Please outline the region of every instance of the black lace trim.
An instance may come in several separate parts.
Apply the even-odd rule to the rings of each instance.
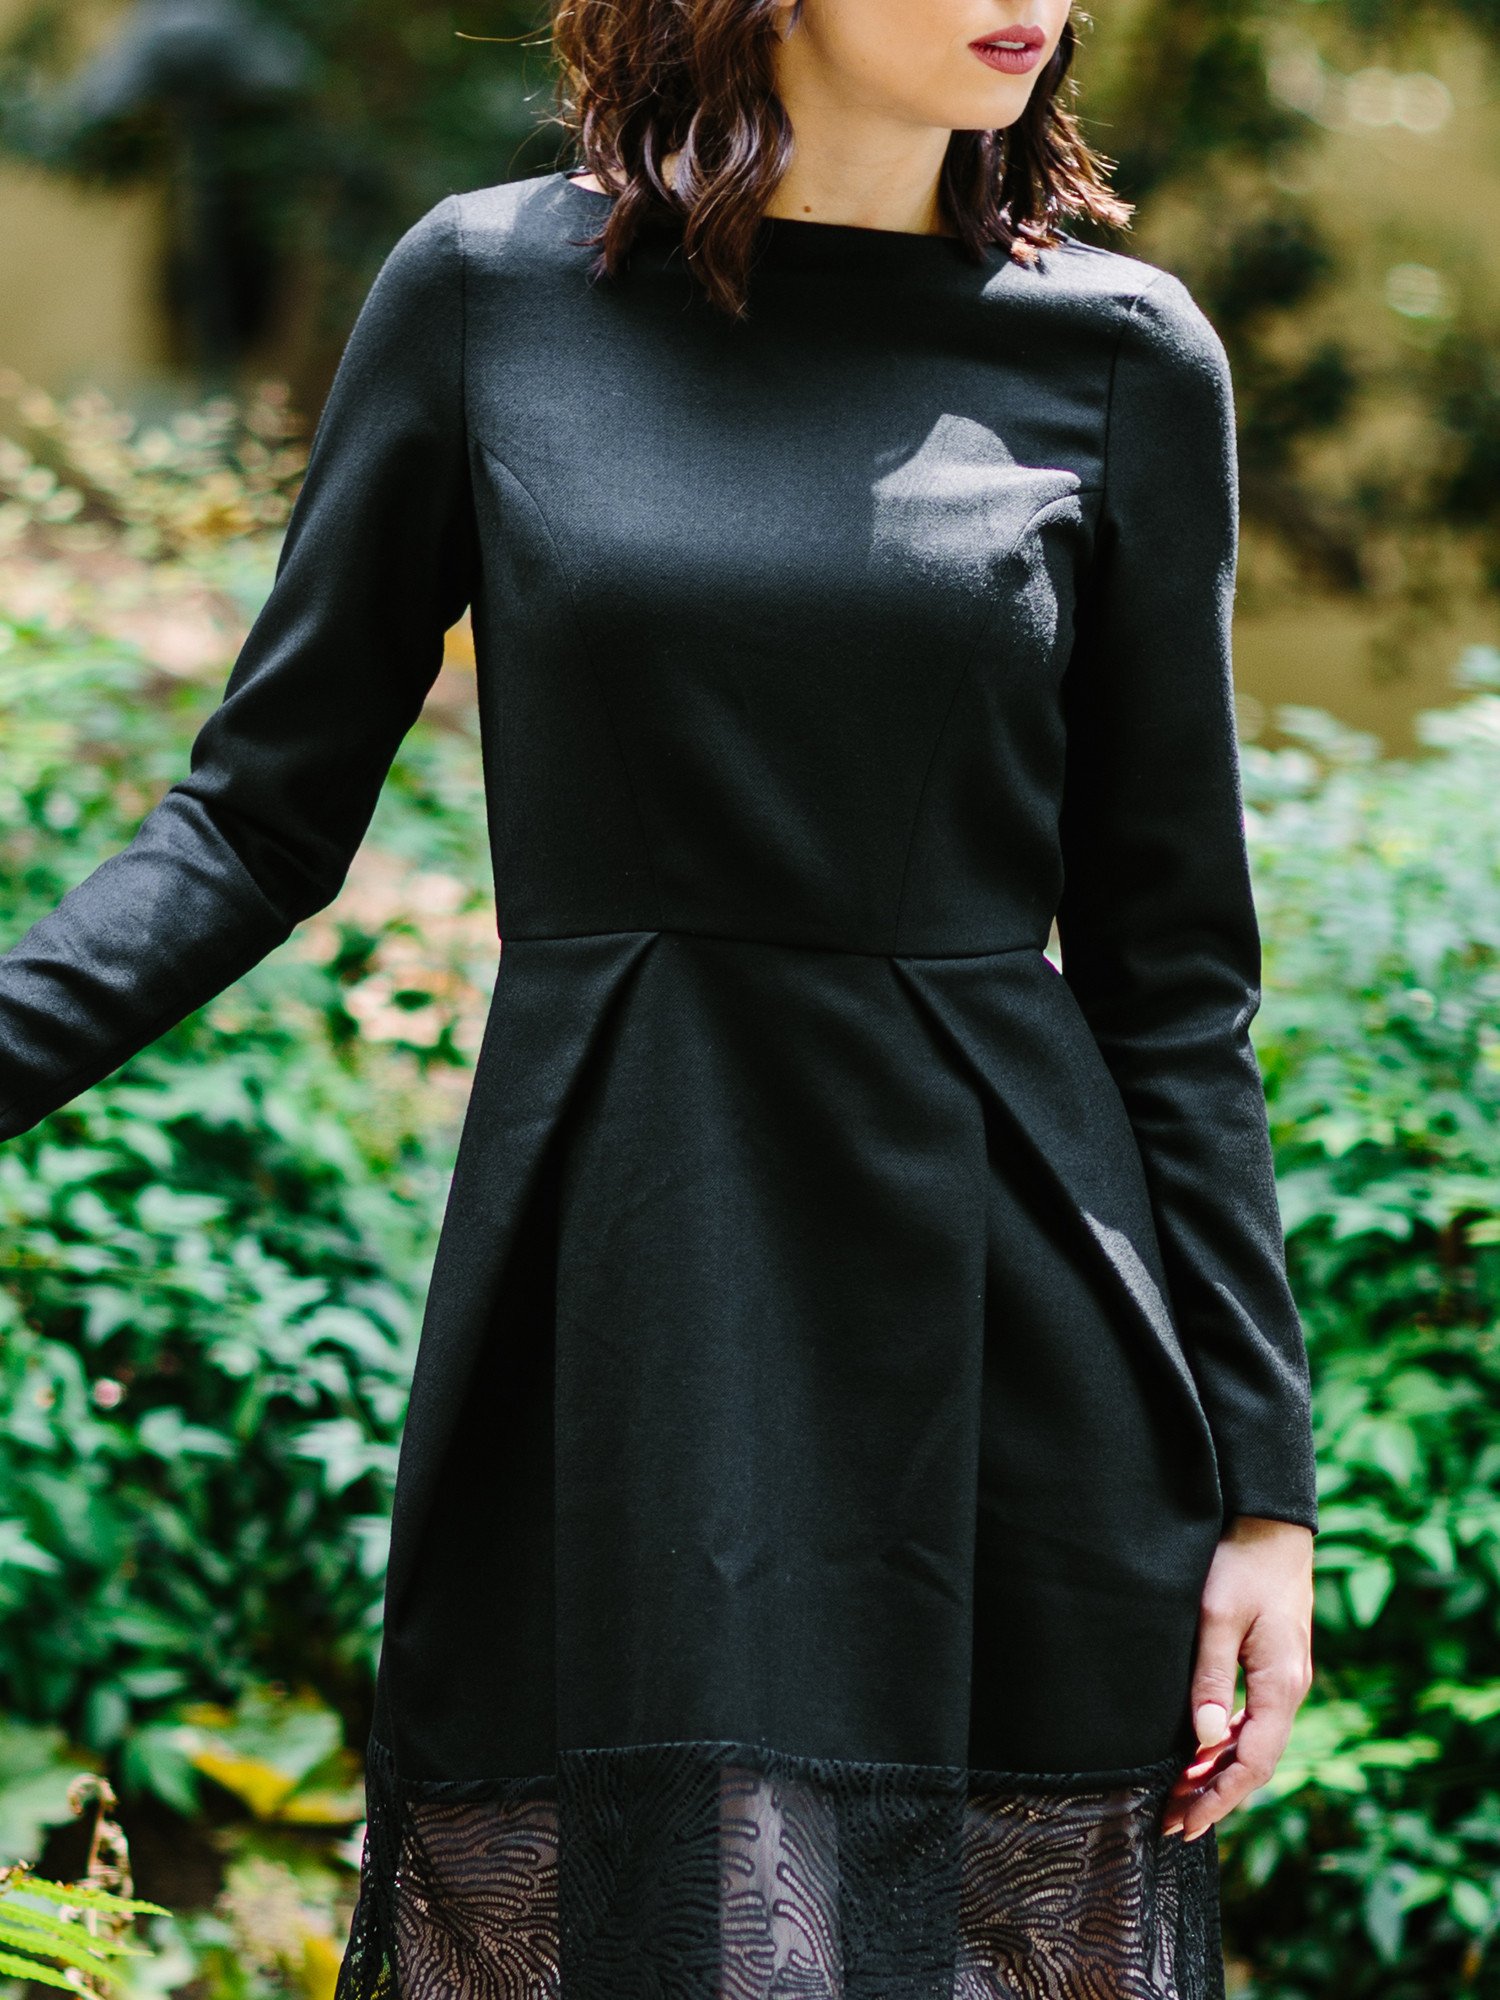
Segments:
[[[1007,1773],[812,1760],[738,1744],[689,1743],[564,1753],[556,1777],[494,1782],[403,1781],[385,1745],[372,1742],[367,1772],[368,1815],[360,1896],[335,2000],[1224,2000],[1217,1841],[1213,1828],[1192,1843],[1158,1832],[1164,1800],[1181,1767],[1177,1760],[1107,1773]]]

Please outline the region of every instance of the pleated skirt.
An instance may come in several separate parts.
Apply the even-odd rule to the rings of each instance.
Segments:
[[[1162,1803],[1194,1747],[1187,1705],[1199,1596],[1223,1518],[1212,1441],[1172,1322],[1140,1157],[1119,1096],[1064,981],[1038,949],[907,959],[645,930],[506,943],[438,1250],[398,1473],[362,1888],[338,2000],[502,1996],[507,2000],[1210,2000],[1222,1992],[1216,1840],[1161,1836]]]

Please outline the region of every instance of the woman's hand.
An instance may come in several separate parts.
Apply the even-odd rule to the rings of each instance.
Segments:
[[[1162,1831],[1197,1838],[1273,1775],[1312,1677],[1313,1536],[1306,1527],[1281,1520],[1243,1515],[1233,1517],[1216,1549],[1203,1590],[1191,1701],[1200,1750],[1166,1799]],[[1246,1705],[1232,1714],[1238,1664],[1245,1669]]]

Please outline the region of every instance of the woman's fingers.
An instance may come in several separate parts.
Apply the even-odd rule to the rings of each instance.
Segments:
[[[1176,1780],[1163,1803],[1162,1831],[1168,1833],[1181,1833],[1187,1807],[1203,1796],[1217,1777],[1235,1762],[1238,1738],[1246,1713],[1242,1708],[1231,1720],[1228,1733],[1222,1743],[1201,1752]]]
[[[1296,1655],[1285,1639],[1257,1637],[1265,1628],[1258,1622],[1247,1636],[1246,1682],[1247,1687],[1246,1720],[1238,1735],[1233,1759],[1183,1811],[1183,1838],[1195,1839],[1271,1778],[1285,1748],[1303,1691],[1289,1665]],[[1264,1657],[1255,1657],[1258,1648]]]
[[[1191,1704],[1200,1751],[1221,1742],[1226,1735],[1229,1716],[1233,1709],[1239,1662],[1246,1629],[1254,1611],[1233,1586],[1234,1576],[1220,1565],[1216,1555],[1215,1566],[1221,1570],[1218,1579],[1211,1570],[1200,1607],[1196,1657],[1191,1686]]]
[[[1174,1797],[1163,1817],[1164,1830],[1180,1830],[1185,1840],[1197,1838],[1271,1778],[1284,1751],[1305,1687],[1291,1663],[1296,1657],[1295,1647],[1268,1634],[1257,1624],[1247,1636],[1247,1699],[1245,1716],[1226,1761],[1196,1785],[1180,1804]]]
[[[1206,1780],[1233,1760],[1244,1713],[1243,1708],[1232,1723],[1224,1739],[1219,1743],[1207,1749],[1201,1749],[1192,1762],[1186,1766],[1174,1789],[1180,1789],[1185,1795],[1199,1788]]]
[[[1239,1516],[1219,1545],[1203,1592],[1191,1700],[1200,1748],[1164,1801],[1162,1830],[1194,1840],[1271,1778],[1287,1745],[1294,1719],[1312,1680],[1311,1629],[1312,1589],[1311,1534],[1296,1524]],[[1237,1669],[1245,1668],[1245,1706],[1230,1715]]]

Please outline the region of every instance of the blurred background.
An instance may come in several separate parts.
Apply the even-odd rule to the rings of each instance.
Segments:
[[[1087,34],[1081,69],[1088,129],[1140,210],[1125,247],[1184,276],[1228,343],[1239,400],[1244,522],[1236,653],[1246,804],[1267,955],[1258,1024],[1292,1270],[1313,1356],[1320,1458],[1317,1680],[1277,1778],[1220,1828],[1231,1992],[1259,2000],[1500,1995],[1500,371],[1500,0],[1111,0]],[[341,897],[252,973],[97,1089],[0,1151],[0,1975],[132,1994],[330,1997],[355,1885],[386,1517],[420,1306],[497,955],[468,640],[461,627]],[[177,775],[269,582],[313,421],[360,299],[395,237],[442,194],[560,165],[544,14],[495,0],[0,0],[0,950],[130,834]],[[5,1863],[158,1901],[160,1914],[67,1912]]]
[[[1240,683],[1259,702],[1316,701],[1396,747],[1410,747],[1412,715],[1447,694],[1450,663],[1465,643],[1492,638],[1500,543],[1492,472],[1500,453],[1500,394],[1490,357],[1500,303],[1500,161],[1492,87],[1500,11],[1491,1],[1228,0],[1111,0],[1088,37],[1082,72],[1091,135],[1120,161],[1119,182],[1141,206],[1133,247],[1187,275],[1230,343],[1241,398],[1248,530],[1240,638]],[[0,269],[0,363],[52,393],[99,387],[139,408],[170,409],[210,387],[274,376],[312,417],[362,294],[395,235],[446,191],[542,170],[556,162],[544,20],[535,9],[484,0],[470,11],[413,0],[0,0]]]

